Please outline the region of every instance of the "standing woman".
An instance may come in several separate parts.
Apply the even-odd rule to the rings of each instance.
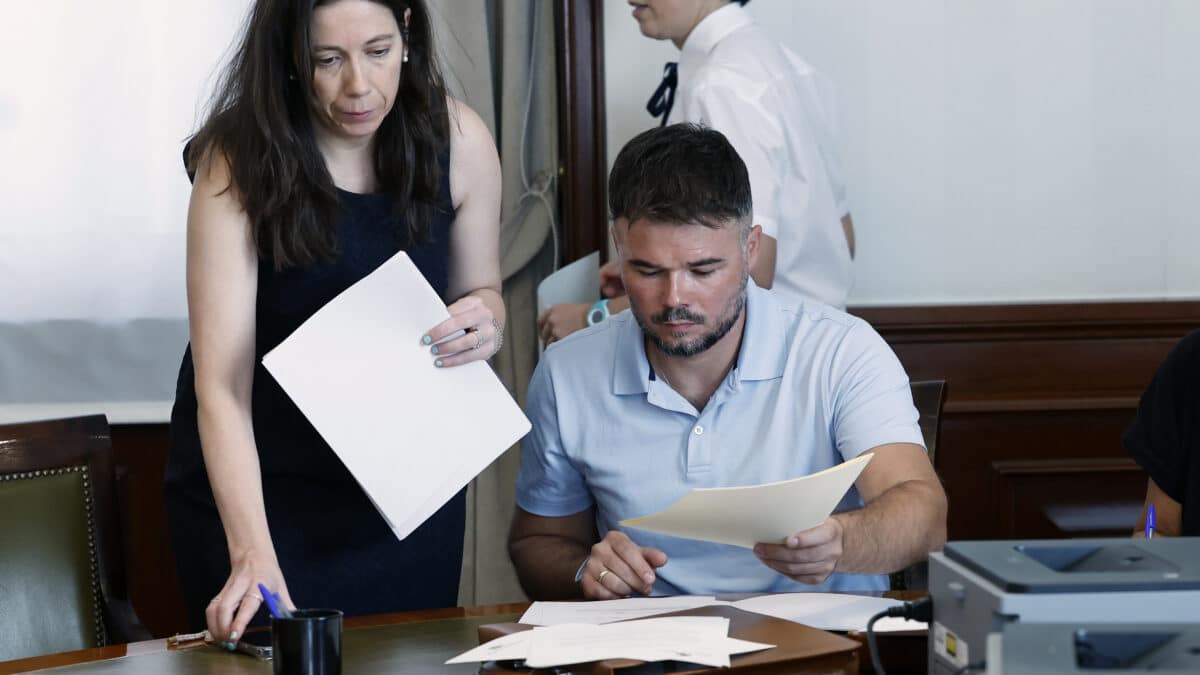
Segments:
[[[208,118],[190,143],[186,161],[195,179],[187,218],[187,277],[191,343],[183,358],[172,419],[165,501],[191,624],[207,627],[218,641],[235,640],[261,606],[257,583],[279,592],[287,605],[336,607],[351,615],[456,605],[465,515],[464,493],[460,493],[403,542],[398,540],[342,463],[261,365],[261,358],[326,303],[402,249],[449,304],[450,319],[428,330],[426,345],[461,328],[467,333],[430,351],[436,366],[451,367],[488,358],[499,349],[504,317],[498,256],[500,169],[494,143],[477,114],[447,96],[437,66],[425,0],[257,0]]]

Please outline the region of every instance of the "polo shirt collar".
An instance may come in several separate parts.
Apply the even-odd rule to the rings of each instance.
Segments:
[[[617,328],[617,335],[613,366],[613,394],[620,395],[648,393],[650,368],[646,354],[642,331],[630,309],[608,320],[618,320],[622,322]]]
[[[760,288],[750,279],[747,286],[746,320],[735,371],[737,381],[767,380],[782,377],[787,359],[789,328],[777,299],[768,291]],[[622,324],[615,327],[618,332],[613,362],[612,390],[615,395],[646,394],[649,390],[651,369],[645,350],[644,336],[631,311],[613,318]]]
[[[745,330],[739,352],[736,370],[738,381],[768,380],[781,377],[785,369],[789,348],[788,340],[791,334],[784,310],[773,293],[758,287],[751,278],[748,283]]]

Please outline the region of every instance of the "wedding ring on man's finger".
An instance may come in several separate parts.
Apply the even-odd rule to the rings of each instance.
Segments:
[[[597,577],[597,581],[603,586],[603,580],[606,575],[610,574],[610,570],[604,568]]]

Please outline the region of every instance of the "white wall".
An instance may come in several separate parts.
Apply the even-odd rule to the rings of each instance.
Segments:
[[[1200,44],[1200,1],[1168,0],[754,0],[746,6],[771,33],[835,80],[839,88],[840,133],[858,236],[857,282],[850,304],[918,304],[1200,297]],[[660,78],[662,62],[676,58],[674,45],[642,38],[625,2],[606,0],[605,33],[609,158],[630,138],[653,123],[642,107]]]
[[[97,412],[109,413],[111,421],[161,421],[169,410],[176,373],[187,337],[184,273],[184,224],[190,187],[179,156],[211,89],[211,78],[242,21],[249,0],[219,0],[197,3],[156,0],[112,0],[100,3],[72,0],[0,1],[0,40],[8,57],[0,75],[0,319],[0,421]]]

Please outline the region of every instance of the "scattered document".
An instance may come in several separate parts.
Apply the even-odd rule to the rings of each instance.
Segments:
[[[613,600],[577,602],[534,602],[520,619],[520,623],[538,626],[565,624],[600,624],[641,618],[666,613],[691,609],[717,604],[729,604],[723,601],[717,601],[714,596],[670,596],[666,597],[636,597]]]
[[[752,548],[757,543],[782,543],[789,535],[818,525],[829,516],[873,455],[868,453],[829,469],[791,480],[746,487],[693,489],[676,502],[657,514],[621,521],[620,525],[668,535]]]
[[[566,265],[548,276],[538,285],[537,292],[538,314],[555,304],[574,303],[593,304],[599,297],[599,252],[596,251]]]
[[[713,667],[729,667],[730,656],[769,648],[775,646],[728,637],[729,619],[722,617],[666,617],[600,625],[582,624],[566,624],[542,627],[509,635],[475,648],[447,661],[448,664],[494,660],[522,660],[527,667],[544,668],[618,658],[632,659],[649,662],[662,661],[677,661],[701,664]]]
[[[446,306],[403,251],[325,305],[263,359],[263,363],[353,475],[400,539],[405,538],[512,444],[528,432],[531,425],[489,366],[481,361],[446,369],[436,368],[429,347],[420,343],[425,332],[449,316]]]
[[[528,655],[530,642],[534,633],[530,629],[505,635],[482,644],[446,661],[445,664],[454,664],[493,661],[523,661]]]
[[[761,595],[732,602],[732,606],[747,611],[796,622],[820,629],[834,631],[865,631],[869,620],[880,611],[903,604],[901,601],[879,597],[833,593],[802,592]],[[875,632],[901,632],[926,630],[928,626],[925,622],[911,621],[898,617],[885,617],[876,622],[874,628]]]

